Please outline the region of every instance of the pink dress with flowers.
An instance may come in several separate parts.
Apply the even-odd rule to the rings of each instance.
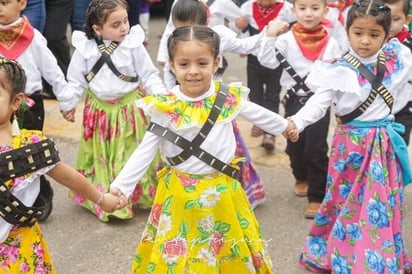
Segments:
[[[51,261],[51,257],[39,225],[40,224],[36,223],[31,227],[23,227],[11,226],[5,240],[0,243],[0,273],[56,273]],[[29,130],[22,130],[20,135],[13,138],[13,143],[12,147],[8,145],[0,146],[0,153],[14,149],[37,142],[44,138],[40,131]],[[40,181],[39,176],[49,169],[45,168],[34,173],[10,180],[5,182],[7,187],[9,187],[11,191],[18,186],[25,183],[33,184],[37,184],[39,189]],[[9,225],[5,223],[0,223],[2,230]]]

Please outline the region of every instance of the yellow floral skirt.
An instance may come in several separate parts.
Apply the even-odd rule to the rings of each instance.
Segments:
[[[242,187],[238,181],[225,175],[218,173],[211,175],[190,175],[165,167],[158,173],[159,181],[154,203],[151,211],[134,259],[132,273],[177,273],[234,273],[238,274],[249,273],[272,273],[271,266],[271,261],[266,248],[266,241],[262,236],[260,228]]]
[[[0,273],[10,274],[11,273],[56,273],[51,260],[50,254],[38,223],[31,227],[15,227],[11,230],[7,239],[2,243],[0,243]]]

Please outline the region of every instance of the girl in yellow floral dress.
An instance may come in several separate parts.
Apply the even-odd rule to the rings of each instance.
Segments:
[[[236,144],[232,123],[237,116],[241,116],[269,132],[278,135],[283,132],[293,138],[297,135],[292,124],[277,114],[267,110],[247,100],[248,90],[238,85],[227,86],[219,82],[213,82],[212,77],[219,65],[219,35],[206,26],[185,26],[174,30],[167,41],[171,67],[180,85],[175,86],[168,95],[152,95],[137,101],[138,105],[151,117],[151,123],[141,143],[111,185],[111,194],[129,197],[159,147],[166,161],[166,166],[158,174],[159,180],[154,203],[135,256],[132,273],[272,273],[271,261],[266,248],[266,242],[246,196],[236,176],[239,160],[235,156]]]
[[[102,194],[78,172],[59,160],[58,153],[55,149],[52,140],[45,138],[40,130],[20,130],[14,113],[18,110],[25,97],[24,93],[26,81],[26,76],[21,66],[14,61],[0,58],[0,273],[56,273],[51,260],[50,255],[36,217],[41,215],[41,208],[45,208],[46,204],[41,204],[38,199],[40,188],[40,176],[46,174],[70,189],[81,192],[86,197],[96,203],[96,207],[100,207],[104,210],[111,212],[118,208],[119,202],[119,197],[115,197],[109,194]],[[41,149],[41,153],[31,153]]]

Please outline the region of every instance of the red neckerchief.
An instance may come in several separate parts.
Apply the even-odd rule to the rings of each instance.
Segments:
[[[405,28],[395,37],[401,42],[401,43],[405,41],[409,34],[409,30]]]
[[[330,7],[337,8],[339,11],[338,19],[341,24],[344,25],[344,19],[343,12],[347,7],[352,5],[354,1],[355,0],[337,0],[339,1],[327,3],[327,6]]]
[[[318,26],[313,29],[309,30],[305,28],[299,23],[295,23],[292,27],[291,30],[297,42],[297,43],[303,54],[308,60],[314,61],[322,55],[325,48],[329,39],[329,35],[326,29],[323,24],[319,24]]]
[[[34,32],[33,28],[29,22],[29,20],[23,15],[21,22],[12,26],[5,28],[0,28],[0,54],[5,57],[9,59],[17,59],[26,49],[30,44],[34,36]]]
[[[278,2],[271,6],[266,8],[259,6],[255,1],[253,4],[253,17],[255,20],[258,26],[260,32],[271,20],[272,20],[277,17],[277,16],[284,4],[284,2]]]

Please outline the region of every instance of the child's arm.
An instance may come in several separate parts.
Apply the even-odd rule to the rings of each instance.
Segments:
[[[119,205],[121,203],[120,198],[110,194],[103,194],[96,189],[84,176],[68,165],[63,162],[59,162],[46,174],[48,175],[58,182],[72,190],[81,194],[90,200],[94,202],[100,206],[104,211],[108,212],[112,212],[120,208]]]
[[[236,33],[230,29],[223,25],[218,25],[213,27],[214,31],[219,34],[221,43],[220,44],[220,53],[230,52],[234,53],[245,54],[252,54],[257,55],[259,51],[259,48],[263,35],[262,33],[243,38],[238,38]]]
[[[161,142],[161,138],[151,132],[147,131],[144,136],[141,142],[137,148],[132,154],[118,175],[115,179],[110,185],[111,193],[115,193],[119,195],[123,195],[128,198],[132,193],[135,188],[137,183],[144,174],[158,151]]]

